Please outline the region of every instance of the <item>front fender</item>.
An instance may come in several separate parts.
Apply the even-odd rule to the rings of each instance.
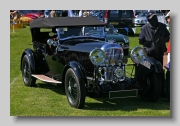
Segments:
[[[26,49],[25,49],[21,57],[20,70],[22,70],[22,62],[24,55],[27,55],[29,59],[30,65],[31,69],[32,67],[32,72],[35,73],[36,71],[36,65],[35,60],[34,51],[32,49],[28,48]]]
[[[163,72],[162,66],[160,62],[151,57],[146,57],[146,59],[139,63],[136,67],[135,74],[137,78],[141,78],[146,76],[147,75],[152,72],[161,73]]]
[[[65,66],[63,72],[63,83],[64,81],[66,72],[68,68],[72,68],[79,79],[84,79],[85,81],[86,82],[87,82],[85,70],[81,64],[75,61],[70,61],[72,62],[68,62]]]
[[[163,68],[161,63],[153,58],[151,57],[146,57],[146,60],[152,65],[155,72],[158,73],[162,73],[163,72]]]

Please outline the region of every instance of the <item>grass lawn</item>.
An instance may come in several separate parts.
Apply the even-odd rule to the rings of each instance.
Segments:
[[[86,101],[84,109],[77,109],[73,108],[69,105],[66,97],[64,93],[61,89],[54,85],[44,83],[38,80],[37,82],[38,87],[28,87],[24,86],[21,74],[20,67],[20,61],[22,52],[27,48],[32,48],[31,36],[29,27],[21,29],[15,29],[14,34],[11,29],[10,36],[10,116],[170,116],[170,104],[163,102],[163,98],[161,98],[155,103],[143,102],[139,97],[133,98],[129,98],[113,99],[113,100],[106,98],[96,98],[98,99],[86,97]],[[138,45],[138,34],[141,30],[137,27],[137,33],[134,37],[130,37],[130,49]]]

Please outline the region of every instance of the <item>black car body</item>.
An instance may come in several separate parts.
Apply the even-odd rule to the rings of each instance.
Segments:
[[[114,28],[113,25],[108,25],[105,27],[83,27],[81,31],[80,35],[87,36],[93,36],[105,38],[105,41],[114,41],[114,43],[118,43],[119,44],[123,47],[124,55],[127,56],[129,55],[129,44],[130,42],[128,36],[122,35],[124,34],[119,34],[117,29]]]
[[[20,68],[22,72],[22,76],[25,86],[36,86],[36,79],[42,80],[43,82],[54,83],[64,89],[69,103],[72,107],[79,108],[83,108],[85,103],[86,96],[94,97],[107,96],[111,99],[116,98],[136,97],[139,94],[143,100],[153,102],[157,101],[160,95],[161,81],[162,83],[161,77],[159,73],[162,72],[161,65],[157,61],[150,57],[147,57],[144,51],[141,47],[135,47],[131,52],[131,58],[134,63],[132,64],[126,64],[128,60],[125,60],[123,49],[121,45],[110,41],[106,42],[103,38],[95,36],[82,36],[74,35],[75,33],[79,33],[82,27],[105,26],[106,24],[93,17],[57,17],[53,18],[40,18],[32,21],[30,24],[31,33],[32,37],[33,49],[27,48],[22,54]],[[130,77],[126,77],[126,66],[131,65],[135,70],[135,75]]]

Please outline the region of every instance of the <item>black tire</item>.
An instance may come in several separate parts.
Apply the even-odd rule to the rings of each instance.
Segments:
[[[143,87],[143,91],[139,92],[140,96],[143,101],[154,102],[156,102],[159,98],[161,94],[162,86],[162,75],[159,73],[151,73],[150,75],[144,78],[143,77],[140,85]]]
[[[25,86],[32,87],[36,86],[35,82],[36,84],[36,77],[35,79],[32,75],[31,77],[32,73],[32,69],[30,65],[29,59],[27,55],[24,55],[22,62],[22,75],[23,81],[25,85]]]
[[[66,71],[65,80],[65,92],[69,103],[72,107],[80,109],[84,107],[86,94],[85,85],[85,83],[83,79],[78,78],[72,68],[70,68]]]

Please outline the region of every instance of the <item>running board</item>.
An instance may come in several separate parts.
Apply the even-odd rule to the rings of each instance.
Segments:
[[[134,90],[124,90],[114,91],[110,91],[109,93],[109,97],[110,99],[121,98],[135,97],[137,97],[138,90],[136,89],[132,89]]]
[[[59,81],[58,81],[44,75],[35,75],[33,74],[32,76],[42,81],[52,83],[63,83]]]

